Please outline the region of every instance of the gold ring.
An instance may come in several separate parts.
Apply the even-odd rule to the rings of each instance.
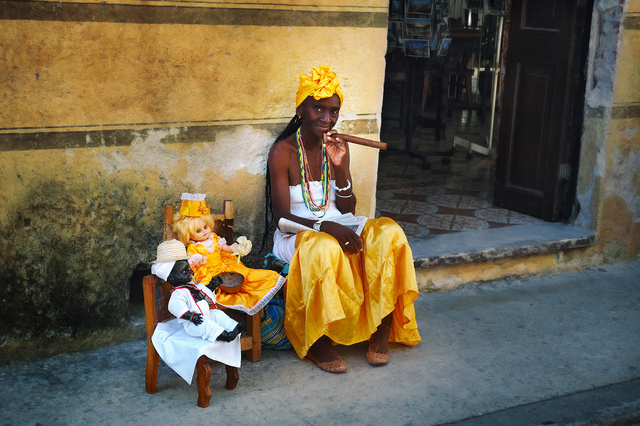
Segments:
[[[345,246],[350,244],[348,243],[350,242],[345,242],[345,244],[344,242]]]

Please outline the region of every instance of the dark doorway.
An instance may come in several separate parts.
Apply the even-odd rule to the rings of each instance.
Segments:
[[[489,19],[483,29],[484,20],[464,20],[478,17],[464,11],[459,22],[452,18],[452,32],[457,24],[463,32],[470,29],[482,31],[482,39],[478,40],[478,54],[470,55],[452,50],[450,60],[472,70],[470,91],[464,71],[455,78],[449,75],[447,79],[432,70],[430,79],[426,79],[425,60],[408,58],[401,49],[388,49],[381,139],[389,144],[390,152],[381,152],[378,181],[377,214],[392,217],[400,223],[409,237],[421,237],[432,234],[484,229],[542,222],[541,214],[514,207],[507,202],[494,203],[494,190],[498,191],[495,172],[505,153],[496,136],[503,131],[498,125],[511,117],[496,109],[496,116],[491,120],[492,71],[499,66],[486,50],[499,34],[487,34],[487,26],[499,27]],[[584,44],[576,47],[576,63],[585,63],[580,52],[587,45],[589,25],[585,7],[574,28],[578,37],[583,37]],[[579,147],[579,122],[572,121],[572,131],[567,132],[569,144],[563,148],[565,161],[574,161]],[[566,180],[561,184],[570,188],[560,196],[566,211],[572,197],[571,184],[575,190],[575,181]],[[582,97],[578,94],[569,102],[573,108],[585,99],[582,91]],[[496,96],[500,96],[503,84],[497,84]],[[487,150],[469,148],[470,144],[487,148]],[[440,118],[436,109],[444,104],[445,108],[440,110]],[[467,145],[458,145],[459,140],[467,141]],[[406,101],[413,96],[413,106]],[[408,131],[411,135],[410,143],[406,140]],[[572,119],[581,116],[581,109]],[[508,18],[503,25],[508,30]],[[398,42],[390,36],[390,43]],[[495,155],[490,148],[497,148]]]
[[[577,0],[562,1],[546,0],[514,0],[512,5],[501,120],[494,198],[494,204],[550,221],[566,220],[570,214],[572,201],[567,195],[575,185],[579,140],[585,85],[584,67],[586,42],[587,7]]]

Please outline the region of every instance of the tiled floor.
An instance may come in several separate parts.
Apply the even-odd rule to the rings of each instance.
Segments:
[[[377,191],[377,216],[391,217],[399,223],[409,237],[423,237],[427,235],[476,230],[542,222],[538,219],[492,205],[493,191],[493,158],[474,153],[469,159],[464,148],[458,148],[448,165],[443,164],[439,156],[428,157],[432,168],[428,170],[422,167],[422,159],[404,153],[405,137],[397,122],[383,119],[381,140],[388,144],[390,150],[381,152],[380,158]],[[453,146],[453,137],[457,136],[482,145],[489,128],[490,117],[487,112],[484,122],[479,119],[476,111],[452,111],[452,117],[447,119],[446,133],[441,144],[435,143],[434,130],[416,126],[412,140],[412,145],[416,151],[425,150],[449,151]],[[383,111],[383,117],[393,114],[387,102]]]

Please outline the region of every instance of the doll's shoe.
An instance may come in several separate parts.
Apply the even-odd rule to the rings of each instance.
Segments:
[[[246,328],[244,322],[239,322],[234,329],[230,332],[229,333],[230,341],[234,340],[237,336],[245,332]]]
[[[389,361],[389,353],[388,353],[367,352],[367,359],[370,365],[377,366],[386,365]]]
[[[239,322],[233,330],[229,332],[225,330],[215,339],[218,340],[226,342],[230,342],[234,340],[238,335],[243,333],[245,330],[245,326],[244,322]]]
[[[216,340],[218,341],[229,342],[232,340],[230,339],[229,338],[229,332],[225,330],[221,334],[217,336]]]
[[[332,373],[342,373],[347,371],[347,366],[343,359],[340,356],[337,360],[324,362],[319,362],[309,353],[307,353],[307,357],[311,360],[315,362],[318,367],[327,372]]]

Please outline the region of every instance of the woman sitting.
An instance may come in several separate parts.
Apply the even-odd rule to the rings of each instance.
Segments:
[[[311,77],[301,74],[296,100],[296,115],[270,149],[267,174],[267,198],[276,225],[283,218],[312,229],[294,234],[286,234],[277,229],[274,236],[273,253],[290,264],[286,289],[285,328],[287,336],[300,358],[309,357],[323,370],[335,373],[347,371],[347,365],[335,350],[333,344],[349,345],[369,340],[367,359],[371,365],[383,365],[389,361],[388,341],[414,346],[420,341],[413,303],[418,296],[412,253],[401,227],[389,218],[369,219],[360,235],[336,221],[346,213],[355,213],[356,201],[349,167],[350,157],[348,144],[335,135],[334,127],[338,119],[343,97],[337,76],[327,65],[312,70]]]

